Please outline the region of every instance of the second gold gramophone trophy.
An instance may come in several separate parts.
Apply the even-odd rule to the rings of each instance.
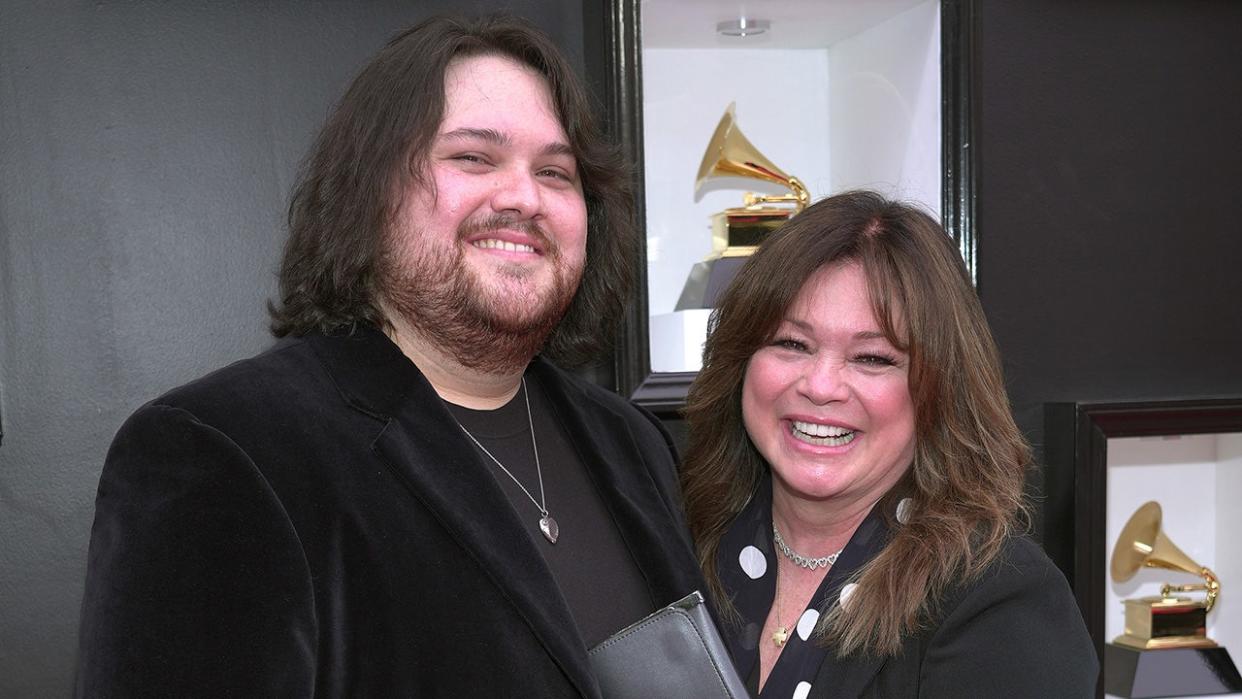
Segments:
[[[678,311],[699,308],[712,308],[748,255],[752,253],[765,235],[802,210],[809,202],[809,192],[798,179],[785,173],[756,149],[737,127],[735,116],[735,104],[730,104],[719,122],[704,154],[696,179],[696,193],[709,181],[721,177],[739,177],[775,183],[788,188],[789,194],[761,195],[746,192],[742,206],[727,209],[712,216],[713,248],[707,259],[694,265],[675,307]]]
[[[1191,584],[1162,584],[1160,595],[1125,600],[1125,625],[1123,633],[1106,646],[1104,663],[1105,691],[1109,694],[1127,698],[1208,695],[1242,691],[1242,679],[1227,650],[1206,636],[1206,620],[1220,595],[1220,583],[1213,571],[1193,561],[1162,532],[1162,509],[1156,501],[1144,504],[1131,516],[1118,538],[1110,563],[1110,576],[1117,583],[1129,581],[1141,568],[1154,568],[1196,575],[1204,582]],[[1204,592],[1202,600],[1183,595],[1191,592]]]

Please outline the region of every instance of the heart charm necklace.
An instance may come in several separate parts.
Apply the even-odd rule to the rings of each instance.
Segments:
[[[551,544],[555,544],[559,536],[559,526],[546,507],[546,497],[534,428],[527,386],[523,376],[522,386],[530,430],[532,446],[539,484],[540,500],[536,500],[527,488],[485,447],[458,421],[459,426],[466,435],[485,454],[515,483],[538,509],[541,516],[539,523],[539,528],[542,534]]]

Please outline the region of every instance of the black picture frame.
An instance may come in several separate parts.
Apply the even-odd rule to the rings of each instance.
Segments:
[[[941,25],[942,221],[960,249],[972,279],[977,281],[975,214],[977,169],[975,151],[977,121],[977,67],[976,62],[977,0],[941,0]],[[634,183],[639,227],[645,227],[642,106],[641,32],[640,0],[610,0],[605,19],[606,44],[604,98],[611,130],[634,165]],[[633,252],[637,272],[636,288],[622,320],[614,355],[616,391],[663,417],[675,417],[684,405],[686,394],[695,372],[653,372],[650,365],[646,250],[641,247]]]
[[[1216,434],[1242,432],[1242,397],[1114,402],[1062,402],[1045,404],[1045,458],[1044,549],[1066,575],[1096,647],[1097,657],[1104,658],[1106,610],[1104,604],[1106,595],[1108,548],[1113,543],[1106,540],[1106,509],[1108,439],[1125,437]],[[1102,684],[1098,696],[1103,696]]]

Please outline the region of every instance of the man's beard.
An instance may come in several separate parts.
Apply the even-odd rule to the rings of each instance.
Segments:
[[[501,215],[463,224],[449,246],[426,245],[417,231],[408,242],[388,240],[378,268],[380,287],[389,307],[422,339],[468,368],[488,374],[506,374],[522,371],[547,340],[572,302],[582,270],[567,268],[559,248],[532,222],[515,222]],[[518,228],[533,237],[553,268],[552,286],[548,289],[527,288],[517,293],[508,293],[507,287],[491,288],[466,265],[463,241],[468,235],[499,228]],[[496,277],[520,278],[534,274],[516,264],[496,266]]]

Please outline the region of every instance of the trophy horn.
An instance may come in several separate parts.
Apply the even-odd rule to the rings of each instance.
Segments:
[[[747,205],[783,202],[794,203],[796,212],[800,212],[809,202],[809,193],[800,180],[787,174],[759,151],[737,127],[735,116],[735,103],[731,103],[725,111],[710,140],[701,162],[695,184],[696,194],[707,180],[721,176],[732,176],[755,179],[776,183],[791,189],[792,195],[768,196],[747,195]]]
[[[1183,572],[1202,577],[1206,583],[1202,585],[1163,585],[1162,596],[1168,597],[1171,591],[1207,591],[1206,610],[1211,610],[1219,592],[1219,582],[1212,571],[1196,562],[1171,541],[1162,531],[1162,509],[1156,501],[1149,501],[1138,508],[1127,522],[1118,538],[1110,564],[1110,575],[1115,582],[1125,582],[1134,576],[1140,568],[1149,567]]]

